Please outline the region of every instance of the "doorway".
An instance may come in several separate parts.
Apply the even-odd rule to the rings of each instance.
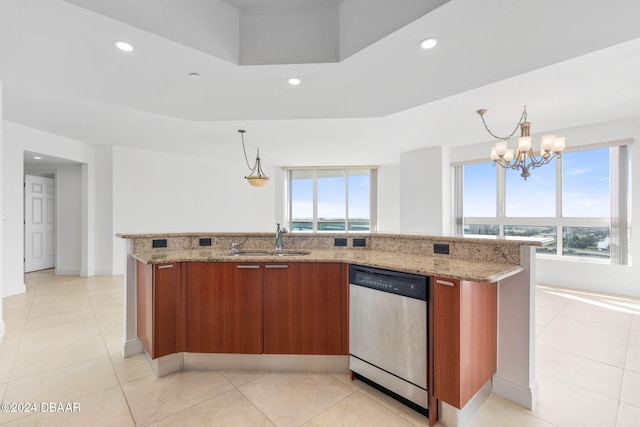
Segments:
[[[42,260],[47,259],[49,267],[53,255],[54,266],[57,275],[80,275],[86,270],[85,257],[83,226],[86,222],[87,214],[84,205],[83,189],[86,188],[86,178],[83,174],[83,163],[71,160],[24,150],[24,176],[25,181],[23,210],[24,226],[23,236],[24,248],[24,272],[39,270],[43,268],[43,264],[36,263],[34,267],[28,264],[30,258]],[[42,212],[35,215],[42,215],[42,220],[53,221],[53,229],[47,228],[47,238],[31,234],[28,215],[41,206],[39,201],[32,201],[28,194],[27,176],[38,178],[48,178],[53,180],[53,189],[54,201],[42,201]],[[43,258],[38,257],[40,249],[43,254]]]

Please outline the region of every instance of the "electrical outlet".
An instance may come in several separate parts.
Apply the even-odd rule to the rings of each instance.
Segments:
[[[450,253],[449,248],[449,244],[439,244],[435,243],[433,249],[434,253],[441,254],[448,254]]]
[[[152,247],[155,248],[166,248],[167,246],[167,239],[153,239],[152,242]]]
[[[345,238],[334,238],[334,246],[338,246],[345,247],[347,246],[347,239]]]
[[[352,245],[352,246],[357,247],[365,247],[366,245],[366,239],[364,238],[353,238]]]

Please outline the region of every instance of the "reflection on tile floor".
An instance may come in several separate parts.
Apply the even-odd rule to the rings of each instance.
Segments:
[[[25,274],[26,294],[4,298],[3,307],[6,335],[0,346],[0,396],[3,402],[36,402],[38,413],[0,413],[0,424],[10,426],[67,426],[132,425],[173,426],[177,425],[260,426],[424,426],[429,424],[426,418],[363,383],[350,381],[347,375],[300,374],[257,372],[216,372],[186,371],[155,380],[143,354],[124,359],[121,354],[123,319],[123,276],[107,276],[86,278],[54,275],[52,270]],[[495,395],[489,398],[471,420],[470,426],[584,426],[613,427],[636,426],[640,415],[640,300],[540,285],[536,290],[536,366],[541,401],[532,412]],[[81,412],[42,412],[41,403],[78,402]]]

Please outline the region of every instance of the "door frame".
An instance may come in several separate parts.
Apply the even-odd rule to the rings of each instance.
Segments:
[[[23,171],[23,249],[23,272],[26,273],[27,232],[26,221],[27,211],[26,207],[27,199],[26,179],[27,175],[53,179],[54,181],[54,225],[55,229],[54,236],[54,262],[53,268],[57,271],[58,263],[58,216],[59,212],[58,205],[58,188],[57,171],[54,170],[50,171],[45,171],[45,170],[27,173],[25,168]],[[35,271],[42,271],[40,270],[32,270]]]

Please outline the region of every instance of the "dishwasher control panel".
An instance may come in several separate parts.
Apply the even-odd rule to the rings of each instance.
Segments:
[[[428,277],[419,275],[357,265],[350,265],[349,278],[351,285],[361,286],[385,292],[422,300],[427,300]]]

